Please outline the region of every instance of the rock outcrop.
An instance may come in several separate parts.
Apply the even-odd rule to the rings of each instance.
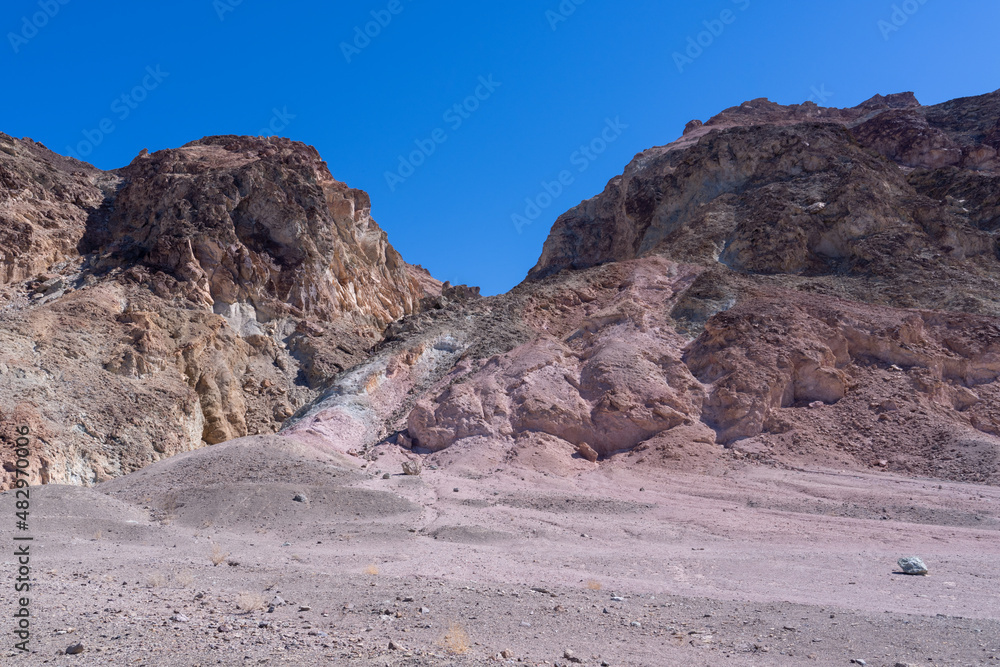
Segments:
[[[286,140],[215,137],[139,158],[127,167],[108,174],[51,154],[35,143],[5,139],[0,160],[8,187],[0,213],[20,225],[3,245],[5,304],[0,312],[0,413],[9,439],[15,424],[27,424],[40,442],[39,479],[88,483],[127,472],[174,453],[245,435],[274,433],[369,464],[458,466],[474,477],[511,464],[567,475],[606,465],[698,466],[747,462],[877,470],[995,484],[1000,483],[1000,162],[1000,92],[924,108],[906,93],[875,97],[850,110],[750,101],[704,122],[690,122],[677,142],[640,153],[601,193],[559,217],[528,280],[506,294],[482,298],[476,288],[442,282],[398,257],[370,217],[367,196],[333,180],[313,149]]]
[[[129,472],[165,456],[250,434],[273,432],[339,372],[360,362],[381,338],[386,324],[417,310],[424,293],[370,215],[368,195],[334,180],[314,148],[286,140],[239,137],[210,137],[178,149],[142,154],[125,168],[108,173],[51,153],[36,143],[3,137],[0,158],[0,213],[6,225],[0,243],[6,293],[0,317],[0,409],[6,432],[21,418],[38,434],[38,459],[32,467],[36,481],[90,483]],[[11,481],[8,458],[1,483]]]

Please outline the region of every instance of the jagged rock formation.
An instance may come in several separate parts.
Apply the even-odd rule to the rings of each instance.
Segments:
[[[701,442],[721,443],[736,452],[784,461],[888,468],[916,473],[996,483],[1000,478],[1000,384],[1000,301],[997,297],[998,258],[997,140],[1000,117],[1000,92],[922,108],[912,94],[878,96],[854,109],[823,109],[811,104],[783,107],[760,99],[726,111],[706,123],[690,122],[678,142],[641,153],[601,194],[559,217],[528,280],[511,294],[537,337],[477,369],[462,369],[440,393],[423,397],[408,416],[407,435],[416,445],[436,452],[471,442],[508,441],[512,449],[556,447],[566,458],[585,444],[603,457],[628,450],[644,459],[676,456],[679,447]]]
[[[161,457],[248,434],[273,431],[338,372],[357,364],[379,340],[386,324],[416,310],[424,293],[371,217],[368,195],[334,180],[314,148],[286,140],[214,136],[176,149],[141,155],[128,167],[108,173],[52,153],[37,143],[2,136],[0,157],[2,237],[0,247],[5,295],[0,320],[0,415],[9,429],[15,417],[28,423],[39,439],[41,453],[35,471],[40,481],[88,483],[131,471]]]
[[[704,122],[690,122],[676,142],[642,152],[598,195],[559,217],[529,278],[507,294],[482,299],[475,288],[445,284],[399,258],[370,218],[366,196],[332,180],[313,150],[289,141],[218,137],[140,158],[120,171],[104,173],[53,156],[35,144],[12,140],[0,163],[47,204],[9,195],[0,215],[16,216],[28,241],[2,251],[9,282],[1,324],[4,422],[27,421],[45,443],[46,480],[87,482],[126,472],[175,451],[278,428],[288,438],[369,461],[415,461],[465,467],[475,475],[512,463],[567,475],[615,460],[637,465],[681,466],[732,458],[802,465],[881,469],[995,484],[1000,482],[1000,198],[1000,92],[923,108],[911,93],[876,97],[850,110],[751,101]],[[42,211],[68,211],[65,229],[46,224]]]
[[[529,278],[535,280],[567,268],[581,268],[655,254],[736,271],[740,274],[784,276],[780,283],[873,303],[1000,314],[994,294],[997,213],[996,208],[996,129],[1000,120],[1000,93],[921,108],[911,94],[874,98],[852,110],[824,109],[810,103],[786,108],[760,99],[723,112],[670,145],[644,151],[600,194],[559,217]],[[952,288],[957,281],[966,286],[960,295]]]

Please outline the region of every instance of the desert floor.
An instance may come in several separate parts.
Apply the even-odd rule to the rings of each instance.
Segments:
[[[1000,665],[1000,489],[872,473],[788,470],[722,458],[706,465],[648,469],[624,459],[587,467],[542,461],[505,461],[498,453],[450,451],[430,457],[421,476],[399,475],[401,453],[389,452],[363,470],[344,458],[282,437],[234,441],[167,460],[94,488],[54,486],[32,488],[32,654],[13,651],[13,493],[2,494],[0,504],[12,518],[3,525],[3,665],[374,665],[851,665]],[[924,578],[899,574],[895,560],[908,554],[922,556],[932,573]],[[79,655],[62,654],[77,641],[85,648]]]

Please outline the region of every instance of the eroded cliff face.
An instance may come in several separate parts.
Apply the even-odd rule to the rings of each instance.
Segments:
[[[996,156],[1000,93],[922,108],[911,95],[879,96],[853,109],[824,109],[812,104],[783,107],[760,99],[727,111],[688,132],[677,142],[641,153],[602,193],[558,218],[529,279],[536,280],[567,268],[576,269],[655,254],[754,275],[784,275],[787,281],[867,302],[999,314],[994,293],[997,217],[995,183],[1000,164]],[[963,296],[956,300],[954,281],[964,283]]]
[[[334,180],[314,149],[288,140],[239,137],[211,137],[177,149],[142,155],[125,168],[108,173],[53,154],[36,144],[4,137],[0,164],[4,181],[0,215],[7,224],[0,239],[5,294],[0,319],[0,409],[7,432],[23,419],[39,437],[35,481],[90,483],[129,472],[162,457],[249,434],[273,432],[337,373],[358,363],[379,342],[386,324],[417,309],[424,292],[370,215],[368,195]],[[2,484],[10,481],[11,466],[5,453]]]
[[[642,152],[602,193],[559,217],[528,280],[507,296],[534,337],[477,366],[456,367],[436,391],[424,393],[407,416],[405,440],[443,461],[478,448],[498,447],[516,459],[551,461],[575,459],[586,467],[618,454],[644,464],[678,465],[688,454],[761,458],[793,465],[867,467],[992,483],[1000,482],[1000,323],[997,177],[996,147],[1000,94],[993,94],[922,108],[912,94],[878,96],[854,109],[823,109],[810,104],[784,107],[760,99],[726,111],[704,124],[692,123],[676,143]]]
[[[751,101],[689,127],[675,143],[643,152],[603,192],[560,217],[528,279],[507,294],[482,299],[475,288],[445,284],[399,258],[371,219],[366,195],[333,180],[313,149],[286,140],[216,137],[139,158],[122,170],[105,173],[53,156],[34,144],[10,139],[0,161],[34,197],[7,194],[0,215],[18,216],[20,246],[2,248],[8,278],[0,320],[1,409],[5,425],[28,424],[42,445],[41,480],[87,483],[128,472],[165,455],[232,438],[274,432],[388,471],[405,459],[462,467],[475,476],[510,464],[570,475],[602,464],[700,466],[728,459],[840,468],[867,469],[1000,484],[1000,199],[1000,92],[923,108],[911,93],[876,97],[851,110]]]

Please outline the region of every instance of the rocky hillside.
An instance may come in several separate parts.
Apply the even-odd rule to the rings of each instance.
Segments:
[[[286,140],[237,137],[209,137],[178,149],[142,154],[124,168],[109,173],[52,153],[39,144],[2,135],[0,139],[0,277],[3,289],[0,316],[0,413],[7,428],[25,423],[40,440],[39,481],[89,483],[132,471],[164,456],[250,434],[272,432],[337,372],[356,364],[379,342],[386,324],[417,310],[425,290],[371,217],[368,196],[333,179],[315,149]]]
[[[279,428],[284,437],[350,455],[371,471],[395,470],[407,459],[484,474],[508,464],[564,475],[608,464],[684,468],[746,460],[782,465],[882,470],[995,484],[1000,482],[1000,198],[1000,96],[999,92],[923,108],[911,94],[877,96],[851,110],[751,101],[704,122],[692,121],[678,141],[640,153],[600,194],[559,217],[528,280],[505,295],[481,299],[475,289],[443,283],[399,259],[369,215],[366,196],[333,180],[313,150],[287,141],[221,137],[138,158],[123,170],[106,173],[52,154],[32,142],[4,139],[0,175],[18,186],[6,189],[0,212],[15,230],[0,246],[7,283],[0,333],[4,340],[0,397],[7,424],[29,422],[46,444],[44,480],[87,483],[127,472],[170,453]]]

